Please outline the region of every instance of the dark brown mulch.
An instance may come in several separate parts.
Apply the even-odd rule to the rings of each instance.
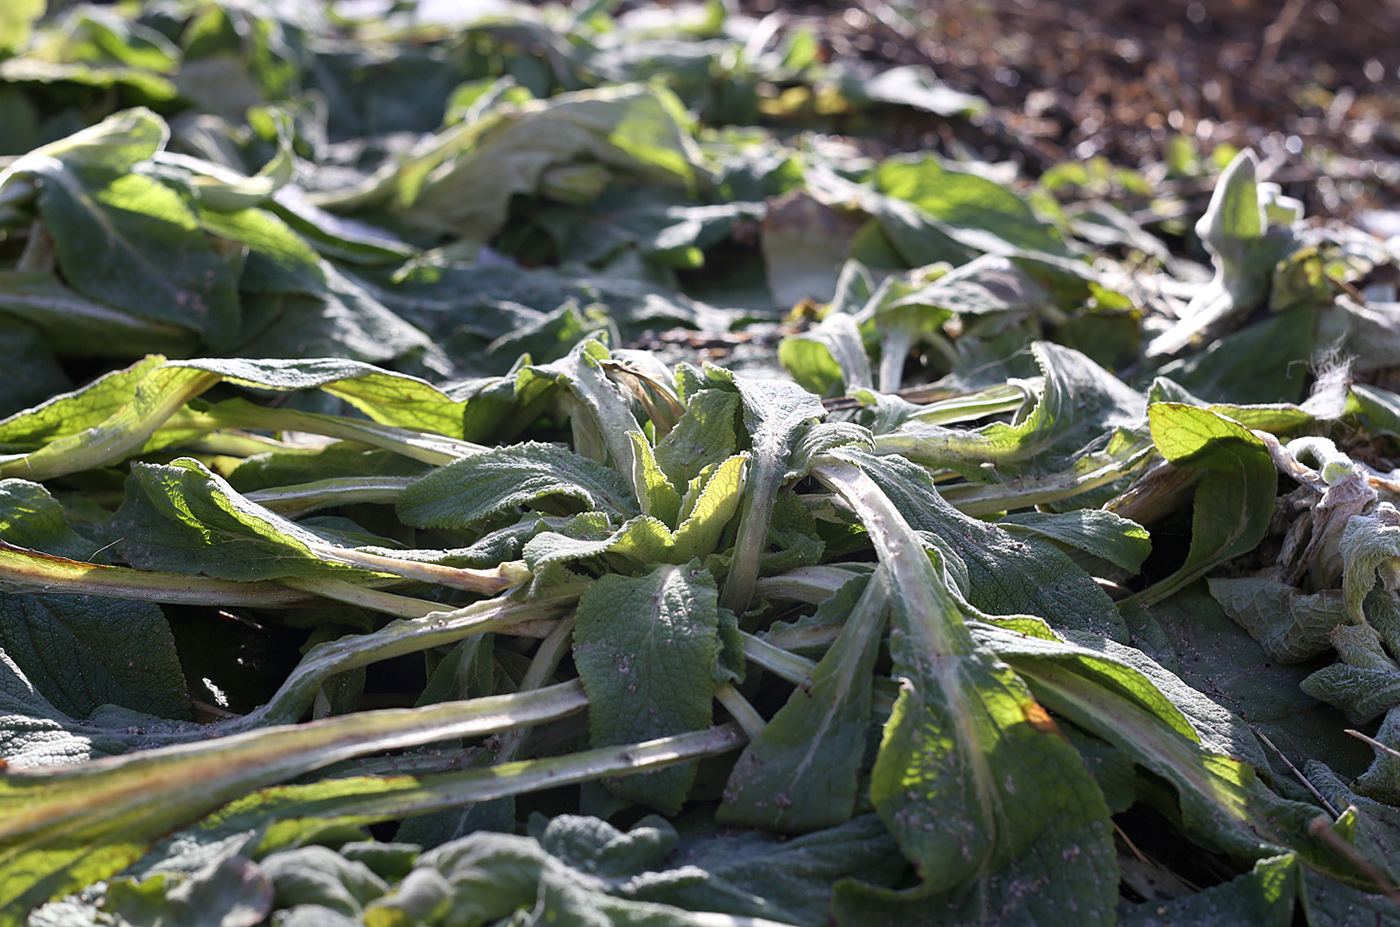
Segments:
[[[857,0],[854,4],[747,0],[750,13],[777,11],[815,24],[834,55],[863,57],[877,64],[927,64],[948,84],[988,99],[992,110],[953,133],[982,157],[1020,161],[1032,177],[1054,163],[1103,155],[1118,165],[1138,167],[1162,161],[1163,145],[1174,132],[1196,139],[1206,153],[1221,144],[1255,147],[1265,159],[1265,173],[1307,200],[1311,212],[1345,216],[1357,208],[1393,204],[1400,186],[1400,0],[899,0]],[[901,148],[948,148],[949,130],[911,124]]]

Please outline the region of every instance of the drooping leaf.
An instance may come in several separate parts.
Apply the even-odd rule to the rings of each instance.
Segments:
[[[1137,596],[1145,604],[1160,602],[1225,561],[1255,548],[1268,528],[1278,477],[1264,444],[1245,427],[1207,410],[1176,403],[1152,403],[1148,411],[1154,442],[1163,456],[1177,466],[1196,467],[1208,471],[1197,487],[1194,501],[1191,546],[1186,560],[1177,571]]]
[[[719,653],[717,587],[709,573],[694,562],[686,566],[665,565],[634,579],[615,574],[604,576],[580,599],[574,638],[574,658],[590,700],[590,736],[595,747],[626,743],[707,728],[711,719],[711,700],[716,686],[713,668]],[[694,765],[682,765],[667,771],[608,783],[617,793],[674,815],[679,809],[696,774]]]
[[[911,527],[942,543],[945,557],[958,558],[944,567],[961,568],[968,576],[964,593],[968,602],[980,610],[997,615],[1026,614],[1041,616],[1054,627],[1094,631],[1118,639],[1127,637],[1120,613],[1096,582],[1062,552],[1050,544],[1020,542],[1006,530],[961,514],[943,499],[926,472],[898,456],[889,455],[862,460],[861,466],[898,507]]]
[[[918,905],[958,920],[985,921],[996,910],[1003,923],[1037,923],[1074,897],[1081,922],[1112,924],[1117,877],[1103,796],[1077,754],[1017,676],[971,640],[960,611],[913,529],[873,480],[845,461],[823,461],[813,472],[855,508],[890,575],[894,590],[892,655],[902,685],[872,773],[871,799],[921,877]],[[1077,859],[1071,875],[1045,868],[1067,852]],[[1044,887],[1038,892],[1022,891],[1029,881]],[[886,895],[883,904],[900,904]]]
[[[1027,512],[1010,514],[997,524],[1009,533],[1043,537],[1086,552],[1130,572],[1137,572],[1151,551],[1151,540],[1147,531],[1135,523],[1102,509],[1080,509],[1061,513]]]
[[[440,468],[411,483],[397,502],[399,514],[410,524],[425,527],[467,528],[491,514],[517,506],[532,504],[549,510],[566,499],[588,510],[601,510],[622,518],[639,513],[629,485],[615,471],[558,446],[532,443],[490,451]]]
[[[774,498],[789,469],[788,460],[798,441],[812,423],[826,415],[818,397],[795,384],[772,380],[761,381],[733,376],[732,381],[743,403],[745,425],[750,432],[753,454],[752,469],[748,479],[732,567],[726,579],[721,599],[723,605],[740,614],[749,605],[762,551],[766,545]]]
[[[60,265],[69,284],[83,294],[148,321],[196,331],[216,352],[231,347],[241,322],[234,271],[200,229],[196,215],[174,191],[145,175],[107,173],[82,175],[58,161],[37,162],[31,170],[43,180],[38,206],[54,239]]]
[[[870,720],[872,670],[887,606],[888,586],[879,573],[876,579],[855,578],[827,602],[829,616],[844,620],[843,631],[811,674],[811,688],[799,687],[741,755],[729,777],[717,819],[722,824],[757,826],[784,832],[809,832],[839,824],[850,818],[855,805],[858,775]]]

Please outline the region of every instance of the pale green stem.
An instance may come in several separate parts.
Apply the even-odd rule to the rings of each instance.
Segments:
[[[541,643],[519,685],[519,691],[528,691],[540,688],[555,672],[568,651],[575,622],[574,618],[570,617],[559,620],[550,635]],[[495,752],[497,762],[512,761],[531,732],[530,728],[521,727],[501,735],[499,745]]]
[[[655,770],[681,762],[722,754],[742,747],[747,739],[736,726],[725,725],[702,731],[661,738],[647,742],[599,748],[563,756],[512,762],[485,769],[426,776],[386,789],[380,779],[342,780],[347,792],[363,782],[361,794],[350,793],[336,802],[323,798],[327,783],[279,787],[277,799],[295,806],[301,793],[305,793],[309,812],[318,816],[354,818],[364,823],[392,819],[615,776]]]
[[[269,452],[286,453],[306,450],[270,438],[239,431],[220,431],[206,434],[188,441],[178,442],[181,453],[225,456],[229,457],[244,458]]]
[[[948,502],[963,513],[977,517],[1046,504],[1075,496],[1115,481],[1136,471],[1148,462],[1153,451],[1150,443],[1127,457],[1111,460],[1085,473],[1069,472],[1047,476],[1017,479],[995,484],[963,483],[943,488],[940,492]]]
[[[909,628],[922,637],[917,646],[928,659],[969,653],[974,645],[953,599],[934,570],[922,541],[889,498],[869,475],[852,463],[834,458],[821,458],[812,467],[811,474],[841,495],[866,528],[881,564],[885,567],[899,604],[910,617]],[[948,667],[947,674],[940,682],[955,697],[961,684],[955,677],[954,661],[941,661]]]
[[[841,631],[841,626],[835,625],[808,627],[768,632],[762,639],[773,646],[788,650],[800,648],[828,646],[836,640]]]
[[[783,476],[783,466],[774,453],[755,450],[752,473],[738,529],[736,544],[720,598],[720,604],[738,614],[743,614],[751,601],[768,535],[776,495]]]
[[[211,431],[225,428],[307,432],[346,441],[359,442],[386,449],[430,464],[441,465],[484,452],[486,447],[436,434],[380,424],[367,420],[305,412],[293,409],[275,409],[237,401],[228,401],[202,413],[189,413],[189,421]]]
[[[776,647],[764,640],[742,631],[744,655],[746,659],[777,676],[794,684],[805,690],[810,690],[812,684],[811,675],[817,664],[812,661]]]
[[[879,387],[881,392],[890,393],[897,392],[901,386],[904,367],[913,344],[912,333],[906,328],[896,325],[881,333],[881,359],[879,371]]]
[[[261,490],[245,493],[246,498],[279,514],[297,513],[304,514],[319,508],[365,503],[390,504],[395,502],[414,477],[375,476],[371,477],[347,477],[322,480]]]
[[[240,728],[293,721],[312,703],[322,684],[334,675],[372,663],[446,644],[452,644],[471,636],[487,633],[516,633],[527,622],[535,633],[547,626],[550,632],[565,602],[551,599],[519,601],[503,596],[452,610],[433,603],[435,610],[417,617],[397,620],[372,633],[348,636],[316,645],[303,658],[268,703],[233,724]],[[405,601],[391,605],[412,607],[423,601],[391,596]]]
[[[31,550],[0,541],[0,587],[13,592],[87,595],[171,604],[280,608],[308,602],[314,597],[304,591],[275,582],[243,582],[86,563]]]
[[[247,791],[361,755],[409,748],[452,738],[485,736],[518,726],[566,717],[587,708],[587,698],[581,683],[575,680],[546,689],[414,708],[359,712],[301,724],[285,725],[99,759],[75,765],[10,770],[6,776],[9,789],[36,787],[35,801],[26,807],[9,805],[0,820],[0,848],[16,837],[87,815],[111,818],[144,804],[172,800],[209,809]],[[71,801],[59,801],[56,791],[74,791]]]
[[[820,603],[836,593],[846,582],[860,574],[853,570],[835,566],[809,566],[796,568],[777,575],[758,579],[755,585],[755,595],[767,599],[777,599],[810,603]]]
[[[452,567],[427,562],[391,557],[350,548],[307,541],[307,548],[320,559],[411,579],[489,595],[494,595],[529,581],[532,574],[523,561],[507,561],[490,570]]]
[[[750,740],[756,739],[762,732],[766,723],[762,717],[744,697],[729,683],[725,683],[716,688],[715,697],[745,733]]]

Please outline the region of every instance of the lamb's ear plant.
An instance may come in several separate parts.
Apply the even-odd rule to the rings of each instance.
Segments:
[[[590,342],[545,372],[585,454],[557,444],[530,442],[487,448],[395,424],[377,424],[373,446],[427,465],[412,477],[344,477],[240,493],[229,453],[220,456],[227,480],[194,458],[169,456],[228,432],[188,428],[154,445],[169,463],[130,460],[123,501],[106,522],[80,517],[35,481],[6,481],[4,577],[37,634],[74,633],[65,601],[144,601],[248,609],[270,617],[318,602],[341,602],[392,618],[375,629],[323,639],[256,710],[202,726],[106,706],[80,724],[71,713],[99,707],[62,691],[23,648],[7,663],[9,699],[26,697],[27,730],[8,722],[3,831],[5,909],[18,911],[116,875],[173,830],[202,847],[232,837],[271,853],[300,828],[352,827],[589,781],[612,798],[674,815],[707,792],[697,760],[729,753],[718,822],[810,835],[845,826],[872,806],[911,870],[840,889],[835,909],[896,919],[929,908],[959,919],[1053,923],[1073,904],[1077,923],[1114,923],[1119,877],[1103,757],[1168,784],[1141,794],[1189,836],[1247,862],[1284,857],[1365,888],[1366,869],[1308,831],[1317,809],[1275,796],[1238,756],[1260,756],[1249,735],[1202,732],[1220,711],[1141,652],[1113,642],[1129,633],[1108,599],[1066,550],[1131,571],[1143,561],[1146,536],[1132,521],[1094,509],[987,524],[956,512],[923,469],[857,425],[830,420],[816,397],[791,384],[681,368],[666,389],[666,436],[610,373],[608,349]],[[1211,480],[1254,480],[1255,457],[1273,475],[1264,441],[1212,411],[1161,403],[1143,413],[1132,392],[1101,372],[1047,387],[1038,401],[1083,409],[1076,395],[1126,397],[1076,428],[1035,410],[998,445],[1078,446],[1096,429],[1151,430],[1161,455],[1178,465],[1212,468],[1198,488],[1196,541],[1181,571],[1196,575],[1257,541],[1257,533],[1216,538]],[[403,422],[407,408],[363,398],[394,375],[362,367],[183,362],[148,368],[97,426],[151,441],[170,425],[202,414],[185,387],[169,387],[186,405],[139,401],[152,376],[230,377],[258,385],[315,387],[353,396],[380,419]],[[483,641],[534,655],[529,673],[491,680],[472,697],[392,710],[351,711],[338,693],[367,666],[411,654],[440,654]],[[298,512],[345,505],[394,513],[433,548]],[[44,406],[5,422],[10,435],[38,434],[52,413]],[[123,702],[156,705],[156,676],[124,681]],[[345,441],[341,418],[299,413],[298,425]],[[821,603],[789,629],[771,619],[787,601]],[[407,379],[399,392],[431,408],[449,400]],[[144,450],[125,438],[93,468]],[[769,717],[754,705],[784,690],[786,705]],[[241,422],[280,411],[241,400]],[[148,663],[157,632],[131,641]],[[419,756],[413,747],[477,743]],[[399,751],[403,772],[373,758]],[[55,433],[30,456],[67,440]],[[867,549],[880,565],[857,569]]]
[[[1249,151],[1226,167],[1198,229],[1215,279],[1139,225],[1145,204],[1052,202],[1053,172],[1029,198],[985,169],[925,155],[864,156],[790,131],[820,118],[856,133],[901,107],[956,120],[979,108],[915,66],[873,76],[829,60],[801,22],[733,20],[720,3],[611,17],[609,4],[513,8],[450,31],[394,8],[380,21],[338,5],[318,21],[282,7],[216,3],[56,9],[0,2],[0,120],[17,155],[0,168],[0,669],[0,924],[635,925],[719,927],[1397,923],[1400,846],[1400,480],[1382,464],[1400,429],[1400,396],[1323,370],[1305,403],[1305,370],[1338,345],[1373,370],[1400,344],[1379,288],[1394,261],[1381,247],[1300,225],[1297,206],[1258,181]]]

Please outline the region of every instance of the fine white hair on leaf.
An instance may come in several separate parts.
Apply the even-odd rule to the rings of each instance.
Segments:
[[[1314,381],[1309,398],[1303,403],[1302,409],[1320,420],[1331,421],[1339,419],[1343,415],[1352,380],[1352,358],[1334,350],[1318,357],[1314,363]]]

